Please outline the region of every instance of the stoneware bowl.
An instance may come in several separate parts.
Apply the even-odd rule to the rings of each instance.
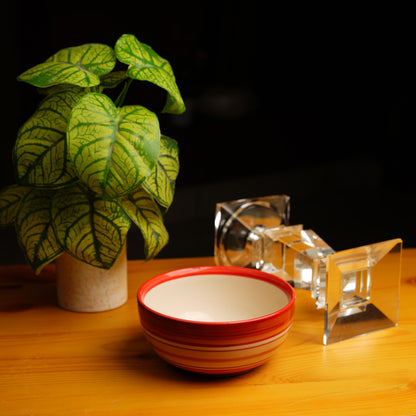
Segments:
[[[248,371],[266,362],[286,337],[293,321],[295,293],[292,287],[284,280],[268,273],[246,268],[222,266],[207,266],[172,271],[154,277],[142,285],[138,292],[138,304],[141,323],[146,337],[158,355],[168,362],[180,368],[194,372],[210,374],[234,374]]]

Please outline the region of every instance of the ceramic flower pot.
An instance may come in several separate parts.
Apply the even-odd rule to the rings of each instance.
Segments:
[[[127,254],[126,245],[111,269],[106,270],[94,267],[77,259],[66,253],[60,256],[56,261],[56,273],[57,297],[59,306],[65,309],[76,312],[99,312],[114,309],[124,304],[127,300]]]

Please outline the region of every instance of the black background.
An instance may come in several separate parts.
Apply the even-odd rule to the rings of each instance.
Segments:
[[[178,140],[181,166],[174,203],[165,218],[171,241],[158,257],[213,255],[215,204],[220,201],[284,193],[291,196],[291,224],[301,223],[315,231],[337,250],[399,237],[404,239],[404,247],[416,247],[415,229],[414,132],[410,108],[415,96],[410,93],[410,62],[414,51],[409,10],[390,6],[300,6],[283,6],[277,2],[185,1],[126,1],[112,2],[82,1],[60,2],[45,0],[34,2],[7,4],[2,24],[2,95],[0,155],[0,188],[14,182],[10,153],[19,127],[35,110],[39,98],[34,88],[16,81],[18,74],[43,61],[62,48],[93,42],[114,45],[120,35],[130,33],[151,46],[172,64],[180,90],[187,106],[187,112],[180,116],[160,115],[162,132]],[[164,103],[165,92],[149,84],[135,86],[128,94],[131,102],[145,105],[159,115]],[[13,229],[2,229],[0,233],[0,263],[23,262]],[[129,233],[129,258],[143,258],[141,237],[136,228]]]

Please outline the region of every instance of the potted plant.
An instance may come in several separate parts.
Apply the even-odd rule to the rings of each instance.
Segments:
[[[161,57],[149,46],[138,41],[134,35],[126,34],[118,39],[114,47],[92,43],[61,50],[42,63],[22,73],[17,79],[39,88],[45,95],[32,117],[19,129],[13,150],[16,184],[4,188],[0,193],[0,225],[14,225],[19,243],[30,265],[37,274],[46,264],[56,261],[57,269],[58,300],[63,307],[75,310],[95,310],[110,309],[125,302],[127,294],[125,256],[126,235],[132,222],[138,226],[144,239],[146,259],[152,259],[168,243],[168,234],[163,222],[162,210],[168,209],[173,199],[175,183],[179,167],[177,142],[161,133],[157,115],[141,105],[123,105],[131,83],[137,81],[147,81],[164,89],[168,93],[163,112],[177,115],[186,110],[169,62]],[[113,276],[114,267],[122,270],[121,292],[115,301],[106,300],[103,305],[93,306],[91,302],[107,293],[116,294],[118,282],[110,280],[107,288],[105,276]],[[66,295],[87,299],[88,306],[78,305],[80,299],[59,300]],[[69,271],[75,271],[69,284],[60,275]],[[89,269],[86,273],[78,271],[81,265]],[[88,273],[98,273],[98,277],[89,279]],[[87,289],[92,290],[90,294],[83,293]]]

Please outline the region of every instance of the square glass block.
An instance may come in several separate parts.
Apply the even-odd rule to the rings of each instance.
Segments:
[[[232,201],[219,203],[216,205],[215,226],[215,241],[214,252],[216,264],[221,265],[247,267],[261,269],[263,262],[263,243],[261,231],[268,228],[275,228],[287,224],[289,220],[290,210],[290,198],[285,195],[274,195],[272,196],[260,197],[249,199],[243,199]]]
[[[327,257],[326,298],[325,325],[323,341],[325,345],[363,334],[397,325],[398,321],[400,279],[401,275],[401,264],[402,242],[401,238],[338,252]]]
[[[291,282],[294,287],[313,291],[312,295],[315,299],[325,289],[326,256],[336,253],[323,239],[312,230],[296,229],[294,225],[293,227],[287,227],[283,230],[279,232],[273,232],[273,230],[265,233],[269,235],[274,235],[274,244],[280,247],[282,254],[282,262],[276,265],[282,277]]]

